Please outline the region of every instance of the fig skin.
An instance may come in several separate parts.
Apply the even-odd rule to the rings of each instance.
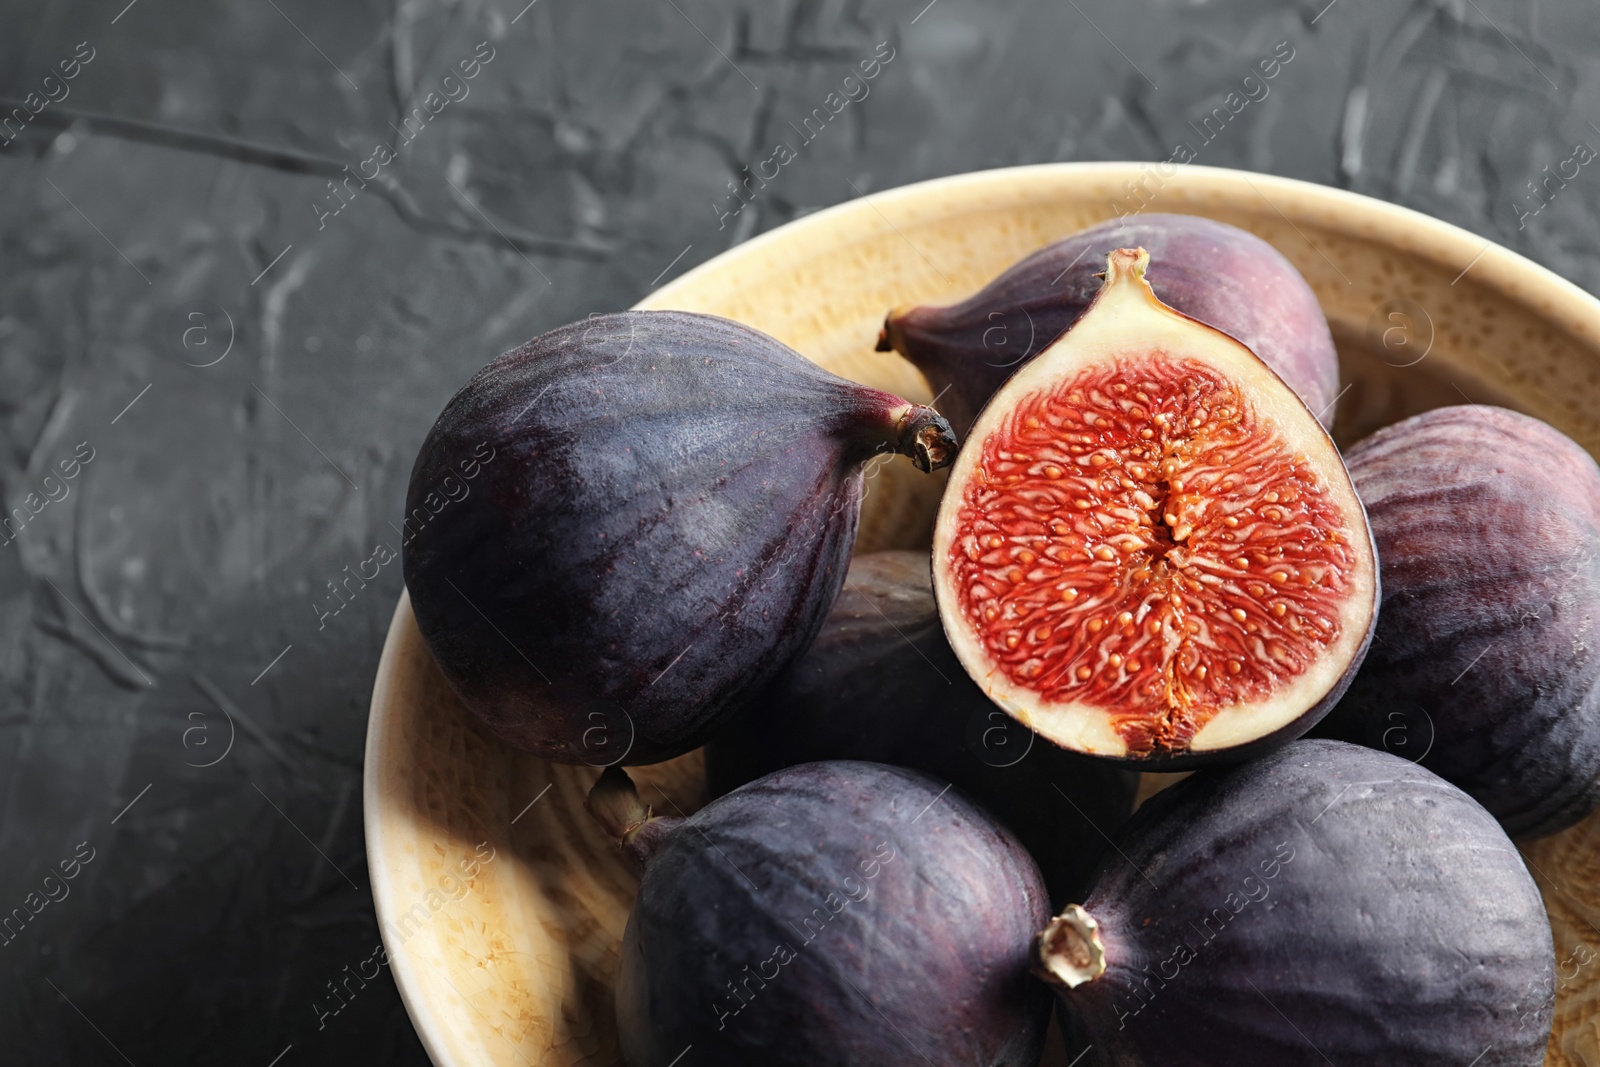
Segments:
[[[1109,859],[1083,909],[1098,921],[1106,971],[1069,989],[1057,986],[1070,1055],[1090,1044],[1079,1067],[1197,1067],[1236,1062],[1351,1067],[1533,1067],[1543,1063],[1554,1009],[1555,961],[1551,933],[1538,889],[1503,830],[1474,800],[1438,777],[1395,756],[1327,739],[1300,740],[1254,763],[1198,773],[1147,802],[1117,837],[1122,855]],[[1093,973],[1066,966],[1071,979]]]
[[[660,762],[701,744],[717,723],[808,646],[837,594],[855,536],[866,460],[884,452],[902,451],[927,471],[947,463],[956,446],[946,423],[930,409],[831,375],[770,337],[730,320],[680,312],[626,312],[559,327],[485,366],[446,406],[421,447],[410,481],[404,572],[419,630],[452,687],[481,722],[506,742],[555,761],[604,765]]]
[[[1376,640],[1349,690],[1318,732],[1414,759],[1474,796],[1516,837],[1550,834],[1576,822],[1600,805],[1600,659],[1594,652],[1600,591],[1600,469],[1582,447],[1538,419],[1499,408],[1474,405],[1435,409],[1379,431],[1350,449],[1346,459],[1378,545],[1384,591]]]
[[[1149,281],[1161,302],[1233,337],[1257,354],[1296,392],[1325,426],[1331,426],[1339,387],[1338,362],[1329,327],[1314,293],[1291,263],[1271,245],[1243,229],[1198,216],[1152,213],[1110,220],[1063,239],[1020,260],[967,300],[947,307],[921,306],[891,311],[879,336],[878,351],[898,351],[923,372],[957,434],[963,438],[987,400],[1025,361],[1038,354],[1077,322],[1099,291],[1108,253],[1120,248],[1144,247],[1151,255]]]
[[[715,796],[782,768],[820,760],[862,760],[915,768],[962,789],[1016,834],[1041,867],[1053,902],[1080,894],[1106,847],[1106,838],[1132,813],[1139,775],[1057,747],[1011,719],[968,676],[946,641],[932,592],[927,552],[885,551],[854,557],[841,593],[813,646],[760,694],[706,748],[707,779]]]
[[[835,761],[784,769],[714,801],[686,820],[627,813],[617,794],[632,790],[619,768],[608,769],[591,798],[611,796],[590,806],[644,870],[625,933],[616,996],[623,1056],[632,1067],[664,1067],[691,1045],[696,1065],[863,1066],[918,1063],[1034,1066],[1040,1057],[1051,1006],[1050,991],[1028,974],[1028,939],[1049,914],[1038,869],[1018,841],[961,793],[920,772],[863,762]]]

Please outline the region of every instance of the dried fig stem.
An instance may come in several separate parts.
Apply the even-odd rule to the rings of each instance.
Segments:
[[[603,771],[585,801],[585,809],[617,843],[634,868],[641,871],[663,838],[684,820],[678,817],[654,815],[652,809],[642,801],[632,780],[620,767],[612,766]]]
[[[1039,977],[1049,983],[1069,990],[1100,977],[1106,971],[1106,959],[1097,921],[1079,905],[1073,904],[1068,907],[1035,936],[1032,945],[1032,970]]]
[[[958,442],[947,420],[931,407],[923,405],[908,405],[899,416],[896,426],[897,443],[896,451],[909,457],[920,470],[929,473],[952,464],[958,449]]]

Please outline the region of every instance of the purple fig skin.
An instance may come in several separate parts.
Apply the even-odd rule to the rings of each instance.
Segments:
[[[1058,993],[1070,1056],[1089,1046],[1078,1067],[1208,1067],[1224,1063],[1356,1067],[1533,1067],[1543,1064],[1555,1005],[1555,953],[1541,895],[1516,850],[1492,816],[1453,785],[1397,757],[1332,740],[1301,740],[1252,764],[1201,772],[1149,800],[1128,823],[1083,909],[1099,922],[1105,973]]]
[[[993,704],[964,671],[944,635],[932,591],[927,552],[891,551],[856,556],[851,562],[844,587],[813,646],[710,741],[706,751],[707,779],[715,796],[782,768],[820,760],[862,760],[914,768],[956,785],[1017,834],[1041,867],[1053,902],[1080,894],[1106,847],[1105,840],[1132,812],[1139,776],[1109,763],[1068,752],[1033,734]]]
[[[1198,216],[1151,213],[1111,220],[1065,238],[1019,261],[970,298],[949,307],[922,306],[890,312],[878,342],[878,351],[898,351],[924,374],[957,434],[964,438],[981,408],[1012,373],[1076,323],[1100,290],[1108,252],[1143,246],[1150,254],[1149,280],[1157,297],[1170,307],[1234,337],[1266,362],[1300,397],[1325,426],[1331,426],[1339,385],[1338,362],[1329,327],[1314,293],[1291,263],[1267,242],[1237,227]]]
[[[1028,974],[1028,939],[1049,914],[1038,868],[1015,838],[959,793],[916,771],[845,760],[789,768],[734,791],[658,836],[646,854],[638,897],[625,931],[616,1000],[623,1055],[631,1067],[663,1067],[692,1045],[692,1063],[706,1067],[950,1064],[1032,1067],[1039,1061],[1051,1004],[1049,989]]]
[[[492,361],[450,401],[428,435],[412,468],[403,570],[419,630],[449,682],[472,713],[505,742],[553,760],[596,765],[657,763],[702,744],[715,725],[809,645],[837,594],[855,537],[866,460],[886,452],[903,452],[927,470],[947,463],[956,446],[946,423],[931,410],[833,376],[764,334],[729,320],[680,312],[627,312],[560,327]]]
[[[1474,796],[1516,837],[1541,836],[1567,827],[1600,806],[1600,658],[1594,651],[1600,596],[1600,469],[1580,446],[1542,421],[1504,409],[1475,405],[1435,409],[1379,431],[1353,447],[1345,457],[1378,546],[1383,592],[1375,643],[1343,700],[1319,728],[1319,734],[1370,745],[1419,762]]]

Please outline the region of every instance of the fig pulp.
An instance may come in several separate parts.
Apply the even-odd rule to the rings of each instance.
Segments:
[[[1322,739],[1298,741],[1256,762],[1200,772],[1146,802],[1116,838],[1120,854],[1109,858],[1087,900],[1054,918],[1035,940],[1036,970],[1057,986],[1069,1048],[1089,1046],[1079,1067],[1206,1067],[1231,1063],[1355,1067],[1533,1067],[1543,1063],[1553,1015],[1556,967],[1551,932],[1538,889],[1504,832],[1476,802],[1437,776],[1386,753]]]
[[[990,697],[1022,722],[1063,747],[1170,770],[1245,757],[1299,736],[1333,706],[1365,653],[1378,603],[1378,574],[1364,514],[1336,448],[1314,416],[1268,367],[1234,339],[1160,304],[1144,278],[1145,252],[1125,249],[1111,254],[1104,287],[1080,322],[1010,379],[981,414],[956,461],[936,522],[933,557],[935,591],[950,643],[966,669]]]
[[[1600,803],[1600,661],[1594,650],[1600,590],[1600,470],[1580,445],[1536,419],[1502,409],[1473,405],[1433,410],[1379,431],[1349,450],[1349,469],[1369,514],[1381,561],[1384,602],[1373,648],[1344,698],[1319,729],[1418,761],[1478,799],[1515,837],[1552,833],[1582,818]]]
[[[940,406],[962,439],[984,403],[1023,363],[1045,349],[1082,316],[1100,289],[1100,271],[1111,250],[1141,246],[1151,253],[1150,284],[1162,302],[1241,341],[1277,372],[1326,426],[1331,426],[1339,379],[1337,357],[1328,325],[1316,298],[1298,271],[1272,245],[1237,227],[1192,215],[1147,214],[1101,223],[1051,245],[1019,261],[971,298],[949,307],[915,307],[890,313],[880,336],[877,349],[899,351],[923,373],[940,399]]]
[[[964,672],[943,634],[931,588],[926,552],[895,551],[859,555],[851,562],[843,590],[811,648],[719,732],[706,749],[707,778],[715,796],[786,766],[829,759],[863,760],[916,768],[963,790],[1015,832],[1042,868],[1053,901],[1079,894],[1104,849],[1106,838],[1131,814],[1138,776],[1112,764],[1074,754],[1041,740],[994,705]]]
[[[716,800],[686,820],[650,816],[620,768],[608,768],[591,795],[590,809],[644,869],[637,899],[625,931],[616,996],[623,1055],[631,1067],[665,1067],[691,1047],[695,1065],[845,1067],[926,1063],[1032,1067],[1040,1059],[1051,993],[1028,975],[1028,938],[1050,916],[1038,870],[1016,839],[959,792],[917,771],[843,760],[784,769]]]
[[[658,762],[698,746],[715,724],[809,645],[838,592],[855,535],[865,463],[876,454],[900,451],[926,470],[943,466],[955,447],[947,424],[930,409],[831,375],[773,339],[740,324],[706,315],[661,311],[602,316],[551,331],[492,361],[449,402],[423,443],[410,480],[404,572],[419,630],[449,681],[468,708],[505,741],[553,760],[599,764]]]

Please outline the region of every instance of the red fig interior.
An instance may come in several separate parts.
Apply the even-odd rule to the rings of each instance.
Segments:
[[[970,674],[1011,714],[1064,747],[1121,758],[1160,758],[1230,749],[1275,734],[1331,703],[1363,654],[1376,610],[1377,568],[1365,517],[1337,451],[1309,409],[1269,368],[1238,342],[1159,303],[1143,278],[1147,257],[1139,249],[1112,253],[1105,287],[1079,324],[1013,377],[979,417],[959,455],[934,536],[935,586],[950,641]]]

